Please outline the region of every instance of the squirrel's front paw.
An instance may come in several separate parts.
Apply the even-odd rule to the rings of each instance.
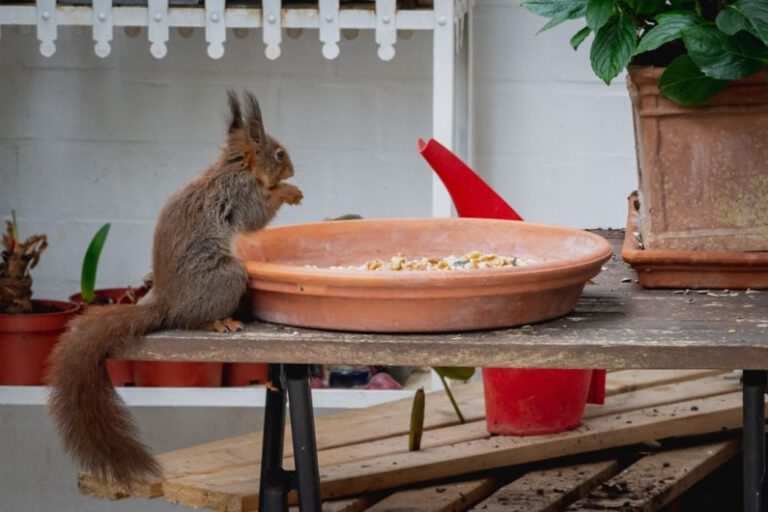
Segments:
[[[300,204],[303,198],[303,192],[297,187],[293,185],[289,184],[283,184],[280,188],[280,195],[283,200],[286,204],[292,205],[296,205]]]

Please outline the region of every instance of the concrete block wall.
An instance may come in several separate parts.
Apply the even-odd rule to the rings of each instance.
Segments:
[[[226,88],[251,89],[261,98],[267,128],[287,146],[297,166],[296,183],[305,190],[306,201],[300,208],[287,208],[278,216],[277,223],[302,222],[353,212],[369,217],[429,215],[431,173],[413,149],[417,137],[431,134],[431,34],[419,33],[397,43],[397,57],[388,64],[377,59],[372,34],[364,32],[354,41],[342,40],[339,60],[323,60],[315,31],[306,31],[300,39],[285,38],[282,57],[273,62],[266,59],[257,33],[241,40],[229,34],[225,56],[217,62],[207,58],[202,30],[185,40],[172,30],[168,56],[160,61],[150,56],[144,34],[132,40],[117,29],[110,58],[95,57],[89,30],[60,28],[57,54],[48,60],[38,54],[35,33],[4,29],[0,49],[0,210],[3,218],[15,207],[24,233],[47,232],[51,246],[34,273],[36,297],[62,298],[77,290],[81,258],[89,239],[104,221],[114,223],[99,271],[99,287],[136,284],[148,270],[153,222],[165,198],[212,162],[223,134]],[[626,196],[635,184],[631,113],[622,78],[608,88],[591,75],[586,46],[574,54],[567,40],[579,27],[572,23],[535,37],[543,21],[508,0],[479,0],[476,10],[475,57],[475,167],[529,220],[585,227],[623,225]]]

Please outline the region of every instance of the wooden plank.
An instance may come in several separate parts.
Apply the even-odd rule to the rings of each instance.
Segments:
[[[254,477],[260,473],[258,463],[246,465],[232,465],[210,472],[201,472],[187,477],[170,480],[165,483],[166,499],[172,502],[197,507],[214,507],[223,500],[231,504],[236,503],[229,495],[239,494],[246,497],[258,493],[258,482]],[[688,382],[649,388],[608,397],[606,406],[589,406],[585,412],[585,419],[622,413],[687,400],[738,391],[738,380],[730,378],[730,375],[721,375]],[[320,466],[324,467],[405,452],[407,445],[407,434],[384,439],[320,451],[318,455]],[[484,419],[461,425],[427,430],[424,435],[423,448],[432,448],[489,437]],[[660,382],[668,382],[672,376],[665,372]],[[286,456],[285,467],[292,467],[293,460]],[[216,493],[223,490],[226,497],[221,497]],[[405,418],[408,413],[402,412]]]
[[[199,473],[183,478],[168,480],[165,484],[166,499],[172,502],[189,506],[216,508],[218,503],[227,502],[231,505],[237,502],[230,495],[237,494],[244,496],[244,502],[249,503],[250,497],[258,494],[258,482],[256,478],[260,471],[257,463],[247,465],[233,465],[208,473]],[[694,381],[650,388],[609,397],[605,406],[590,406],[585,412],[585,419],[617,414],[687,400],[734,392],[739,389],[738,380],[728,379],[726,374]],[[319,451],[320,468],[400,453],[407,452],[407,434],[374,441]],[[484,419],[460,425],[427,430],[424,435],[423,448],[433,448],[463,442],[489,438]],[[284,464],[290,468],[294,462],[287,456]],[[668,381],[669,375],[665,374],[662,381]],[[222,496],[217,490],[226,489]]]
[[[494,437],[430,448],[417,452],[394,454],[321,468],[321,486],[324,497],[329,498],[459,475],[481,470],[501,467],[674,436],[697,434],[738,427],[741,423],[741,397],[738,392],[725,395],[662,406],[657,408],[589,419],[580,428],[573,431],[554,435],[529,437]],[[190,487],[173,488],[180,482],[169,482],[165,498],[171,502],[231,511],[252,510],[258,499],[258,483],[252,479],[229,479],[225,473],[220,479],[199,481]],[[192,493],[193,501],[181,491]],[[221,504],[227,504],[228,508],[221,508]]]
[[[367,509],[375,503],[379,499],[373,495],[364,495],[359,497],[327,502],[322,503],[322,512],[361,512]],[[299,512],[298,507],[291,507],[291,512]]]
[[[667,451],[644,457],[590,493],[587,497],[566,509],[575,512],[584,512],[614,510],[625,512],[655,511],[670,503],[697,482],[726,462],[740,450],[740,442],[738,438],[705,445]]]
[[[768,367],[768,323],[764,312],[768,309],[768,292],[747,295],[741,290],[737,296],[675,293],[671,290],[644,290],[632,283],[622,283],[623,279],[634,279],[633,272],[618,259],[606,263],[604,271],[587,286],[575,310],[564,318],[520,328],[464,333],[407,335],[399,334],[373,334],[323,331],[256,323],[251,324],[241,333],[221,334],[192,331],[168,331],[150,335],[144,345],[134,345],[118,356],[130,359],[180,360],[263,361],[302,363],[339,363],[435,366],[468,365],[483,367],[564,368],[602,367],[619,369],[636,368],[662,369],[735,368],[758,369]]]
[[[673,386],[647,387],[692,377],[701,373],[686,371],[640,371],[612,372],[608,379],[609,386],[616,380],[612,388],[613,396],[609,396],[605,406],[588,406],[585,416],[615,413],[673,402],[684,399],[714,395],[737,389],[738,383],[736,379],[711,378]],[[241,467],[244,478],[251,479],[259,473],[258,466],[261,453],[261,434],[257,432],[216,441],[159,455],[158,459],[163,466],[166,481],[197,475],[203,478],[209,474]],[[317,420],[318,446],[320,450],[405,434],[408,430],[408,422],[411,398],[358,410],[349,411]],[[161,496],[163,489],[161,480],[130,491],[81,473],[78,483],[81,493],[104,499],[119,499],[129,495],[142,498]],[[444,391],[427,393],[427,408],[425,418],[426,431],[458,423]],[[454,386],[454,393],[468,421],[484,419],[484,405],[481,382],[474,382],[466,385]],[[293,455],[289,428],[286,435],[285,453],[289,460]],[[625,389],[646,388],[643,393],[624,393]],[[391,445],[399,446],[400,440],[390,440]],[[388,448],[381,444],[380,455]],[[391,448],[391,453],[398,452],[400,448]]]
[[[556,512],[566,505],[582,497],[599,483],[611,477],[620,471],[620,466],[618,460],[605,460],[529,472],[499,490],[472,509],[477,512]]]
[[[412,400],[409,398],[316,419],[317,447],[321,450],[404,434],[409,431],[409,417]],[[163,468],[164,481],[215,472],[227,468],[256,464],[260,462],[262,436],[259,431],[161,454],[157,457]],[[89,474],[80,474],[78,481],[80,493],[105,499],[118,499],[128,496],[147,498],[161,496],[163,492],[163,481],[158,480],[142,486],[136,486],[130,490],[101,480]],[[458,424],[457,417],[444,390],[427,393],[425,416],[425,430]],[[476,420],[485,416],[482,381],[452,387],[454,395],[467,419]],[[290,427],[287,427],[284,451],[287,457],[291,457],[293,452]]]
[[[606,383],[606,396],[610,395],[643,389],[654,386],[677,383],[725,373],[723,370],[646,370],[642,371],[630,370],[612,372]]]
[[[359,443],[408,433],[409,427],[409,416],[412,400],[408,398],[359,410],[349,411],[328,417],[319,418],[316,422],[317,443],[320,450]],[[159,455],[167,480],[194,474],[211,472],[221,467],[239,463],[259,463],[261,443],[261,433],[252,433]],[[613,395],[637,389],[660,385],[710,374],[711,371],[641,371],[613,372],[607,382]],[[455,413],[443,390],[427,393],[427,406],[425,412],[425,430],[458,424]],[[468,422],[485,418],[482,382],[473,382],[465,385],[454,386],[453,392]],[[710,388],[712,396],[730,390],[717,385],[713,387],[714,381],[703,381],[696,385],[674,389],[667,388],[659,391],[670,398],[667,403],[686,397],[708,396],[699,392]],[[622,397],[623,406],[611,399],[602,407],[604,411],[619,412],[648,405],[658,405],[666,403],[648,395],[629,394]],[[285,454],[292,455],[292,445],[288,428],[285,446]],[[733,386],[738,386],[738,382],[734,379]]]
[[[654,372],[659,379],[658,381],[645,380],[642,384],[638,384],[639,377],[632,380],[630,385],[628,379],[623,381],[629,385],[623,386],[622,393],[607,395],[605,405],[588,404],[584,416],[616,414],[628,411],[651,407],[738,391],[740,387],[739,372],[733,372],[723,373],[718,371],[718,374],[708,377],[682,381],[677,380],[666,371],[661,374]],[[631,372],[636,374],[648,372],[648,370]],[[640,387],[632,391],[628,390]]]
[[[198,474],[166,481],[164,485],[164,495],[166,500],[172,503],[198,508],[206,507],[216,510],[238,511],[248,510],[257,502],[259,483],[258,477],[260,470],[258,463],[246,466],[230,467],[212,473]],[[319,451],[318,460],[322,475],[323,468],[332,467],[348,463],[367,460],[408,451],[408,435],[401,435],[384,439]],[[489,437],[484,420],[469,423],[425,431],[422,441],[422,449],[432,448]],[[284,464],[287,469],[293,468],[293,459],[286,457]]]
[[[497,484],[496,479],[490,477],[470,481],[438,485],[398,492],[391,495],[369,509],[368,512],[460,512],[468,509],[473,505],[487,496],[494,490]]]
[[[707,433],[736,428],[741,425],[741,393],[726,395],[657,407],[655,412],[641,410],[618,416],[601,417],[586,421],[578,429],[560,434],[530,437],[496,437],[414,452],[387,456],[323,469],[321,480],[322,494],[327,497],[341,496],[366,490],[375,490],[454,476],[473,472],[638,443],[652,439]]]

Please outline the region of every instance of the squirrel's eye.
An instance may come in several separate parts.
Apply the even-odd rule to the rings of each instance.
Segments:
[[[284,160],[285,156],[285,151],[282,149],[277,149],[275,152],[274,156],[276,161],[278,162],[282,162]]]

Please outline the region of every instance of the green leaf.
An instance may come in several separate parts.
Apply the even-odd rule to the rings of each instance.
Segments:
[[[630,7],[633,12],[637,14],[653,14],[659,12],[664,4],[664,0],[626,0],[626,4]]]
[[[705,76],[688,55],[681,55],[668,65],[659,82],[660,91],[665,96],[680,104],[687,105],[695,105],[703,102],[716,94],[727,86],[727,81],[713,79]]]
[[[749,29],[749,22],[743,14],[732,6],[728,6],[720,12],[715,20],[718,28],[723,32],[729,35],[734,35],[740,31]]]
[[[570,44],[574,50],[578,50],[579,47],[582,43],[589,35],[593,31],[588,27],[584,27],[573,36],[570,40]]]
[[[86,303],[92,303],[95,299],[95,283],[99,259],[108,234],[111,226],[111,223],[105,223],[97,232],[92,239],[85,254],[82,267],[81,278],[81,300]]]
[[[616,5],[614,0],[587,0],[585,17],[586,16],[587,25],[592,31],[596,32],[606,24],[615,13],[616,9]]]
[[[412,406],[409,435],[409,451],[416,451],[420,450],[422,436],[424,428],[425,404],[425,394],[423,388],[419,388],[415,393]]]
[[[721,11],[716,19],[717,26],[726,34],[733,35],[742,30],[747,30],[762,41],[763,44],[768,45],[768,3],[764,0],[740,0],[726,7]]]
[[[551,29],[559,25],[568,20],[567,18],[552,18],[540,29],[537,31],[536,35]]]
[[[572,19],[584,16],[586,8],[586,0],[525,0],[522,4],[525,8],[532,12],[541,16],[553,18],[560,20]]]
[[[760,70],[762,63],[752,57],[760,49],[754,47],[756,40],[747,34],[738,34],[734,36],[730,36],[722,32],[712,24],[702,25],[701,24],[690,28],[683,31],[682,36],[689,55],[698,68],[708,77],[713,78],[727,80],[742,78],[753,74]]]
[[[442,377],[454,380],[465,381],[470,379],[475,373],[475,367],[434,367],[435,372]]]
[[[643,36],[634,53],[636,55],[654,50],[666,43],[672,41],[681,37],[682,31],[698,24],[701,20],[695,13],[682,11],[673,11],[656,17],[657,25],[646,32]]]
[[[611,18],[597,33],[591,47],[590,58],[593,72],[608,85],[629,63],[637,43],[636,29],[631,19],[623,13],[619,13]]]

